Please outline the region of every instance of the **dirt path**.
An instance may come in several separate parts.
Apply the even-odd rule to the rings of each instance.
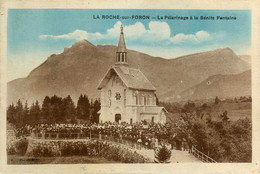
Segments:
[[[187,151],[172,150],[171,162],[174,163],[191,163],[195,162],[198,163],[202,163],[202,161],[201,161],[195,157]]]
[[[195,163],[193,162],[198,163],[202,163],[202,161],[201,161],[195,157],[187,151],[172,150],[171,163]],[[154,151],[152,150],[140,150],[137,152],[151,159],[154,159]]]

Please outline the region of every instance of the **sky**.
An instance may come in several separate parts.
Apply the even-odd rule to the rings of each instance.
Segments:
[[[69,47],[76,42],[80,40],[85,39],[96,45],[101,45],[108,44],[117,45],[119,37],[121,23],[124,27],[124,33],[127,48],[146,53],[150,55],[166,58],[175,58],[179,56],[221,48],[229,47],[237,54],[250,54],[251,42],[251,11],[247,10],[144,10],[122,9],[8,9],[7,42],[7,64],[8,68],[7,75],[8,81],[18,78],[25,77],[35,68],[43,62],[52,54],[57,54],[62,53],[65,47]],[[224,19],[220,20],[217,16],[224,17],[232,17],[233,19]],[[111,15],[114,17],[118,15],[120,19],[110,19]],[[104,18],[104,14],[110,16]],[[198,16],[198,19],[193,18]]]

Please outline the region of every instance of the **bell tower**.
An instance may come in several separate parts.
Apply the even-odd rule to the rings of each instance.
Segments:
[[[118,46],[116,54],[116,63],[114,64],[119,65],[128,65],[127,55],[127,51],[124,38],[123,29],[123,25],[121,25],[121,29],[120,36],[118,44]]]

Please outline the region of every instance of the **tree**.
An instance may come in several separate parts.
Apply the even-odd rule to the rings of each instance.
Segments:
[[[34,115],[36,122],[37,123],[39,123],[41,118],[41,110],[38,100],[36,100],[34,108],[35,113],[35,117]]]
[[[196,107],[195,103],[191,102],[187,102],[184,106],[182,110],[183,113],[187,112],[185,113],[190,113],[196,110]]]
[[[211,113],[206,113],[207,117],[202,117],[203,113],[197,112],[198,109],[204,110],[211,111],[211,107],[204,105],[197,108],[194,103],[188,101],[183,107],[179,115],[178,119],[175,119],[172,125],[171,130],[171,135],[176,135],[171,139],[176,142],[176,148],[180,144],[177,142],[181,142],[183,138],[189,140],[190,144],[194,146],[203,153],[208,155],[215,160],[219,162],[251,162],[252,154],[252,146],[251,142],[252,138],[251,132],[252,134],[251,120],[247,118],[234,121],[230,121],[227,110],[219,115],[219,120],[215,117],[211,117]]]
[[[62,98],[60,97],[58,97],[55,95],[50,98],[51,110],[50,114],[51,118],[50,116],[51,123],[53,123],[58,122],[58,123],[63,121],[64,120],[63,115],[62,102]]]
[[[22,117],[24,125],[25,124],[29,124],[30,123],[29,110],[28,106],[28,102],[26,100],[24,107]]]
[[[83,112],[83,95],[81,94],[78,100],[77,104],[76,113],[78,118],[82,118],[84,113]]]
[[[217,97],[219,96],[216,96],[215,101],[216,106],[218,103],[219,105],[220,99]]]
[[[15,119],[16,111],[14,104],[12,102],[11,106],[10,104],[7,110],[7,121],[11,123],[15,123]]]
[[[15,125],[20,126],[18,127],[23,126],[24,122],[23,121],[22,115],[23,117],[23,106],[21,100],[20,102],[20,98],[17,102],[15,110],[16,111],[15,114]]]
[[[37,100],[34,104],[33,102],[30,108],[29,113],[30,117],[29,117],[30,119],[30,123],[33,124],[37,124],[41,122],[41,116],[40,118],[41,110],[38,102]]]
[[[171,150],[169,149],[164,145],[161,146],[163,147],[157,147],[159,148],[155,149],[155,155],[156,161],[154,162],[164,163],[168,163],[170,162],[171,154]]]
[[[92,120],[93,123],[98,123],[99,121],[99,116],[98,111],[101,109],[101,105],[99,101],[97,100],[95,100],[93,105]]]
[[[62,109],[63,107],[62,111],[64,116],[63,119],[74,120],[75,120],[75,116],[76,110],[75,112],[75,107],[74,103],[71,98],[69,94],[67,97],[62,100]]]
[[[46,96],[44,99],[42,106],[41,119],[41,121],[39,122],[44,123],[50,123],[51,121],[51,104],[49,96]]]
[[[81,94],[78,100],[77,105],[77,110],[76,108],[77,116],[78,118],[83,119],[89,121],[90,121],[90,105],[88,97],[85,95],[83,95]]]
[[[228,115],[227,117],[228,112],[226,111],[225,111],[219,116],[222,118],[222,122],[225,123],[227,123],[229,119]]]

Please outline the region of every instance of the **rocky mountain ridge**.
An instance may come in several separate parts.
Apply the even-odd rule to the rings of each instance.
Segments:
[[[18,79],[8,82],[8,103],[16,102],[18,99],[32,101],[38,100],[42,101],[46,95],[57,95],[63,97],[69,95],[76,101],[81,93],[86,94],[91,98],[99,98],[100,92],[96,87],[110,66],[115,63],[115,55],[117,47],[112,45],[98,45],[96,46],[85,40],[74,43],[70,48],[65,48],[63,53],[57,55],[55,54],[48,57],[47,60],[37,67],[25,78]],[[132,50],[128,50],[128,56],[129,66],[135,67],[139,67],[140,69],[157,89],[158,99],[163,100],[176,101],[181,93],[199,84],[211,76],[220,74],[225,75],[241,73],[251,69],[250,65],[239,57],[229,48],[225,48],[183,56],[172,59],[166,59],[159,57],[155,57],[139,52]],[[237,91],[238,95],[243,95],[243,91]]]

